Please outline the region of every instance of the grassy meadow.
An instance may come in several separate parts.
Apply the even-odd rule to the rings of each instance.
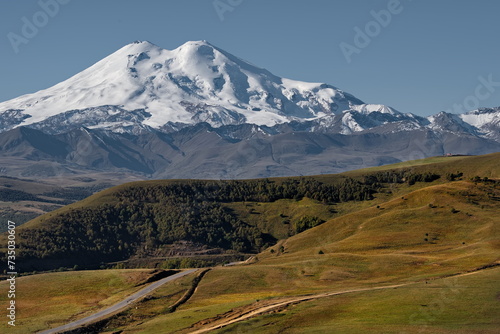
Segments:
[[[191,298],[172,313],[168,308],[188,290],[194,276],[190,275],[164,286],[133,307],[112,318],[102,329],[102,333],[189,333],[238,313],[245,314],[261,305],[268,305],[300,296],[339,292],[340,294],[291,303],[219,329],[212,333],[485,333],[498,333],[500,329],[500,188],[499,182],[483,180],[500,178],[500,153],[477,157],[439,157],[329,176],[317,176],[318,180],[334,184],[346,176],[360,178],[369,173],[400,168],[411,168],[419,172],[434,172],[443,176],[433,183],[399,184],[383,189],[370,201],[325,204],[308,198],[270,202],[236,202],[223,204],[246,223],[278,237],[277,243],[259,253],[248,263],[232,266],[216,266],[206,273]],[[118,270],[78,271],[40,274],[18,278],[18,327],[9,332],[25,333],[59,325],[90,314],[121,299],[137,290],[151,270]],[[320,217],[325,223],[298,234],[293,234],[293,225],[305,215]],[[112,198],[113,188],[61,209],[68,210],[77,206],[94,205]],[[452,181],[446,178],[446,173],[459,173],[463,175]],[[148,181],[143,184],[165,183],[182,181]],[[396,285],[402,286],[380,290],[374,288]],[[38,219],[28,224],[42,224],[43,220]],[[367,289],[363,291],[341,293],[357,289]],[[6,287],[6,282],[0,282],[0,289]],[[3,304],[7,297],[3,294],[0,300]]]

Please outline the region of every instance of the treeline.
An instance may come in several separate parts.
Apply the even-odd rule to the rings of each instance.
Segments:
[[[406,183],[411,186],[417,182],[431,182],[436,180],[440,178],[439,174],[429,172],[421,173],[416,173],[411,170],[390,170],[388,171],[379,172],[367,175],[364,178],[364,183],[373,187],[379,187],[383,184],[392,183]]]
[[[167,185],[156,184],[132,185],[116,191],[112,201],[96,206],[70,210],[51,217],[46,216],[39,227],[19,230],[20,254],[25,271],[53,269],[49,266],[61,266],[72,267],[76,264],[82,267],[101,262],[121,261],[134,256],[142,257],[157,254],[163,246],[182,240],[238,252],[255,253],[276,243],[276,238],[240,220],[236,213],[225,207],[224,203],[249,201],[254,202],[271,202],[283,199],[299,200],[306,197],[329,204],[342,202],[370,200],[382,183],[432,181],[439,176],[398,171],[378,173],[366,177],[364,182],[350,178],[345,178],[335,184],[326,184],[312,178],[281,179],[276,181],[267,179],[242,181],[204,181],[190,180],[173,182]],[[318,217],[303,217],[294,228],[298,233],[323,223]]]
[[[0,191],[0,201],[12,202],[21,201],[43,201],[43,200],[36,196],[32,194],[22,191],[13,189],[1,188]]]
[[[55,258],[68,260],[66,266],[85,263],[90,259],[100,262],[117,261],[126,259],[133,255],[144,256],[150,255],[165,245],[180,240],[186,240],[240,252],[256,252],[274,242],[275,239],[260,232],[257,228],[246,224],[230,213],[219,204],[214,202],[178,201],[174,198],[165,198],[155,203],[136,202],[132,205],[128,202],[111,205],[105,204],[97,207],[74,210],[51,218],[46,227],[19,231],[21,243],[19,247],[21,258],[48,260]],[[45,268],[36,267],[29,270],[41,270]]]
[[[188,200],[201,201],[212,201],[225,203],[246,201],[255,202],[272,202],[282,199],[294,199],[299,200],[306,197],[326,203],[336,203],[354,200],[358,201],[369,200],[373,198],[374,188],[350,177],[335,185],[325,184],[312,178],[301,178],[299,179],[289,179],[277,181],[266,179],[242,181],[206,181],[192,180],[166,185],[144,186],[132,186],[119,192],[116,196],[121,201],[146,202],[153,202],[174,196],[180,201]]]
[[[60,197],[64,198],[61,200],[42,198],[33,194],[19,190],[4,188],[0,188],[0,201],[10,202],[27,201],[43,202],[46,203],[61,204],[63,205],[72,203],[78,200],[84,199],[92,194],[92,192],[88,192],[80,193],[80,191],[73,191],[67,190],[64,193],[56,192],[45,193],[40,196],[55,197]],[[61,196],[63,195],[68,195],[68,197]]]

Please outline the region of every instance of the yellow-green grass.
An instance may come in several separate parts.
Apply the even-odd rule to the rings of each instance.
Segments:
[[[393,164],[378,166],[370,167],[356,170],[355,173],[360,172],[360,173],[377,171],[381,171],[399,168],[404,168],[420,166],[439,163],[451,163],[449,162],[455,163],[462,160],[470,158],[470,156],[436,156],[422,159],[406,161]]]
[[[490,197],[496,190],[487,185],[468,182],[454,182],[420,189],[382,204],[379,208],[371,207],[335,218],[322,225],[292,237],[273,247],[258,255],[258,260],[255,264],[231,267],[217,267],[206,274],[192,298],[174,313],[165,315],[163,307],[177,297],[183,289],[158,291],[155,295],[157,299],[139,304],[137,311],[130,310],[131,321],[118,322],[110,328],[123,330],[127,333],[139,333],[172,332],[187,327],[199,321],[227,311],[235,307],[252,303],[257,300],[329,291],[341,291],[345,289],[385,285],[398,282],[423,282],[428,279],[429,284],[436,284],[435,278],[467,271],[499,261],[498,203]],[[377,331],[387,326],[387,332],[405,329],[381,322],[370,325]],[[354,312],[352,328],[347,315],[345,321],[346,331],[364,331],[365,327],[356,327]],[[392,300],[390,296],[384,297],[387,292],[378,291],[369,294]],[[334,325],[327,323],[326,327],[315,329],[319,333]],[[269,205],[267,212],[280,210]],[[315,205],[313,201],[303,200],[303,204]],[[320,311],[322,300],[304,303],[319,303]],[[402,292],[411,290],[396,289]]]
[[[500,329],[500,268],[485,270],[471,275],[445,278],[424,283],[418,283],[392,289],[357,292],[323,298],[300,303],[275,313],[264,315],[226,327],[212,333],[247,333],[258,334],[287,333],[403,333],[497,333]]]
[[[234,308],[254,303],[259,300],[303,294],[333,289],[334,287],[328,282],[319,283],[311,279],[307,279],[292,266],[283,266],[285,267],[252,265],[237,267],[217,267],[208,272],[200,283],[195,293],[187,303],[181,306],[175,313],[167,314],[161,311],[154,314],[149,313],[150,319],[141,324],[134,321],[128,324],[124,323],[119,326],[109,326],[110,330],[124,330],[124,333],[172,333],[192,325],[197,322],[226,312]],[[338,291],[345,287],[338,283],[335,287]]]
[[[143,323],[128,327],[123,330],[122,334],[129,334],[136,333],[147,334],[170,333],[175,333],[190,326],[195,323],[204,319],[210,318],[228,311],[232,309],[252,302],[250,299],[245,301],[235,302],[229,302],[222,304],[209,305],[202,307],[196,307],[188,309],[178,309],[175,313],[159,315],[144,322]]]
[[[279,239],[283,239],[295,234],[294,224],[302,217],[307,216],[315,216],[325,221],[335,216],[336,205],[326,205],[317,201],[306,198],[299,201],[293,200],[280,200],[268,203],[244,202],[238,202],[225,204],[225,206],[233,210],[241,220],[251,225],[256,226],[265,233],[269,233]]]
[[[453,173],[458,171],[464,173],[464,177],[468,178],[476,176],[494,178],[500,178],[500,166],[497,161],[500,161],[500,152],[481,156],[441,157],[436,157],[375,167],[338,174],[311,176],[319,181],[327,183],[336,183],[347,177],[360,177],[367,174],[384,170],[412,168],[417,172],[424,172],[431,171],[439,174]],[[36,218],[20,227],[25,228],[39,226],[43,226],[43,222],[48,217],[66,212],[70,210],[85,207],[92,207],[107,203],[111,204],[116,202],[115,193],[131,186],[139,186],[146,187],[151,186],[166,185],[185,182],[188,180],[152,180],[148,181],[138,181],[127,183],[104,190],[81,201],[71,204],[47,214]],[[271,178],[269,179],[279,182],[288,178]]]
[[[294,224],[299,221],[301,217],[310,216],[317,217],[324,221],[373,206],[384,202],[388,199],[399,195],[399,191],[404,194],[408,192],[409,186],[397,186],[392,190],[396,193],[387,194],[383,193],[377,194],[375,199],[371,201],[354,201],[332,204],[326,204],[306,197],[298,201],[288,199],[265,203],[261,202],[236,202],[223,205],[234,211],[241,220],[253,226],[256,226],[265,233],[269,233],[279,239],[284,239],[295,234]],[[418,189],[421,185],[411,186],[411,189]]]
[[[234,307],[251,303],[260,299],[383,285],[402,282],[423,282],[428,279],[430,284],[435,284],[437,278],[470,270],[499,261],[500,248],[499,217],[499,204],[491,195],[499,192],[488,185],[462,181],[447,183],[443,179],[441,184],[430,186],[422,182],[410,187],[403,185],[394,188],[392,193],[380,194],[375,201],[335,205],[335,209],[342,213],[324,224],[280,242],[257,256],[258,260],[255,264],[231,267],[218,267],[206,274],[192,298],[173,314],[164,314],[160,303],[152,302],[150,311],[138,309],[134,319],[144,317],[144,323],[117,323],[116,328],[125,329],[125,333],[143,333],[172,332],[189,326],[198,321],[227,311]],[[261,215],[247,215],[246,219],[256,224],[268,224],[258,220],[265,216],[269,224],[277,222],[280,214],[296,218],[301,214],[317,215],[326,220],[328,211],[312,200],[304,199],[300,201],[279,201],[275,203],[252,203],[256,211],[262,211]],[[419,164],[423,171],[460,171],[472,176],[499,177],[497,162],[500,154],[479,157],[458,157],[451,160],[427,165]],[[50,300],[46,306],[47,311],[34,314],[33,321],[37,324],[44,324],[48,321],[60,321],[58,301]],[[356,327],[356,312],[350,321],[348,308],[343,312],[345,331],[366,332],[368,327]],[[74,205],[98,203],[112,199],[114,188]],[[67,318],[95,308],[91,303],[89,310],[80,302],[79,310],[70,304],[62,313]],[[166,291],[158,293],[158,297],[170,303],[181,291]],[[247,208],[244,203],[234,203],[231,207],[244,213]],[[398,298],[384,295],[390,291],[378,291],[371,294],[389,299]],[[387,323],[387,332],[405,330]],[[312,327],[311,332],[322,333],[326,327]],[[403,296],[404,292],[412,294],[411,290],[395,289]],[[149,181],[150,184],[180,181]],[[324,302],[319,300],[298,305],[306,305]],[[375,333],[383,328],[374,323]],[[67,290],[70,297],[74,290]],[[73,284],[79,287],[76,279]],[[64,275],[75,273],[59,273]]]
[[[200,307],[230,302],[237,302],[250,299],[254,300],[312,292],[318,290],[312,286],[313,282],[302,275],[295,265],[289,266],[271,266],[255,264],[255,265],[232,267],[218,267],[208,272],[200,283],[196,292],[190,300],[181,308]]]
[[[323,333],[342,328],[339,332],[400,332],[406,330],[418,331],[407,322],[402,321],[417,312],[418,308],[400,307],[394,315],[389,309],[412,296],[419,300],[426,300],[439,290],[438,277],[467,271],[497,261],[500,247],[498,225],[498,204],[486,194],[492,190],[470,182],[455,182],[428,187],[424,184],[411,187],[403,186],[397,188],[392,194],[382,195],[368,209],[365,201],[361,211],[357,203],[350,203],[343,211],[352,213],[333,219],[320,226],[295,236],[273,247],[274,253],[268,250],[258,255],[258,263],[246,266],[216,268],[205,276],[193,297],[174,314],[159,315],[138,326],[125,328],[125,333],[171,333],[238,306],[252,303],[257,300],[325,291],[340,291],[352,288],[378,286],[398,282],[417,282],[414,289],[404,288],[353,294],[308,302],[297,306],[313,312],[309,322],[301,318],[268,315],[229,328],[227,332],[277,333],[287,328],[298,333]],[[495,327],[490,309],[474,314],[483,321],[484,326],[465,321],[452,322],[466,313],[463,308],[460,312],[453,304],[448,312],[437,318],[427,332],[452,333],[459,326],[465,326],[467,332],[482,329],[492,331]],[[277,205],[261,203],[253,209],[264,214],[255,216],[278,219],[280,214],[295,216],[298,209],[293,207],[292,202],[282,201]],[[333,301],[346,308],[339,311],[343,318],[340,327],[336,327],[336,316],[331,323],[324,319]],[[304,199],[301,204],[308,208],[304,212],[317,212],[314,201]],[[482,301],[470,294],[464,297],[473,307]],[[231,208],[242,211],[247,208],[244,203],[237,203]],[[377,319],[378,312],[388,312],[394,317],[387,316]],[[367,309],[372,311],[365,322],[363,316]],[[351,302],[351,298],[360,298],[359,302]],[[484,285],[498,280],[489,279]],[[245,218],[252,222],[253,215]],[[356,306],[365,301],[366,306]],[[493,269],[487,273],[499,273]],[[434,290],[421,288],[431,286]]]
[[[0,331],[8,329],[9,333],[33,333],[41,330],[58,326],[77,319],[82,318],[119,301],[141,288],[138,284],[146,278],[151,270],[103,270],[99,271],[80,271],[49,273],[20,277],[16,279],[16,327],[10,327],[4,320],[0,325]],[[7,294],[8,288],[7,280],[0,282],[0,304],[6,306],[9,302]]]
[[[387,284],[391,282],[414,281],[462,272],[500,262],[500,217],[497,201],[480,197],[485,193],[477,190],[474,184],[466,182],[457,182],[446,185],[434,186],[408,194],[405,198],[393,200],[378,208],[374,207],[333,219],[322,225],[290,238],[284,242],[259,255],[259,265],[263,266],[295,268],[297,276],[301,274],[311,289],[320,289],[331,288],[327,283],[335,284],[340,281],[350,286],[381,284]],[[464,194],[475,195],[478,204],[470,204]]]
[[[479,242],[485,248],[498,247],[499,231],[500,227],[498,223],[500,215],[497,202],[487,195],[495,190],[485,185],[476,185],[471,182],[454,182],[443,185],[432,186],[415,191],[381,205],[354,212],[332,220],[322,225],[290,238],[283,245],[285,253],[281,253],[274,247],[275,253],[265,252],[259,256],[261,260],[283,263],[310,255],[315,255],[321,250],[328,254],[361,252],[365,254],[373,253],[378,254],[400,252],[411,254],[449,252],[453,249],[458,249],[460,254],[465,254],[468,247],[477,247]]]
[[[314,333],[361,333],[365,332],[388,333],[421,333],[460,333],[494,333],[499,327],[498,315],[500,308],[499,296],[500,292],[500,268],[493,268],[465,276],[431,280],[393,289],[356,292],[304,302],[273,314],[260,316],[228,327],[214,333]],[[185,329],[198,322],[224,313],[232,309],[255,302],[267,294],[258,292],[238,293],[231,291],[216,298],[215,294],[221,293],[222,287],[210,298],[206,298],[201,291],[214,288],[213,286],[199,287],[194,301],[171,314],[158,314],[142,322],[118,328],[125,333],[159,333],[190,332]],[[349,284],[338,283],[330,290],[343,291],[352,288]],[[242,287],[254,287],[254,283],[239,282]],[[288,285],[286,278],[282,285]]]
[[[444,176],[448,173],[455,173],[460,172],[464,174],[462,178],[467,179],[476,176],[492,178],[500,178],[500,153],[486,154],[488,155],[474,156],[435,157],[417,160],[407,161],[394,164],[373,167],[355,170],[333,175],[319,175],[313,177],[320,181],[328,183],[332,182],[337,179],[343,177],[352,177],[356,178],[373,173],[390,170],[409,169],[417,173],[431,172]],[[446,180],[442,179],[443,183]]]
[[[144,320],[149,320],[159,315],[165,314],[169,314],[169,307],[173,305],[188,291],[192,284],[194,274],[191,274],[168,283],[162,286],[150,294],[146,298],[120,313],[110,319],[110,320],[106,325],[104,330],[114,332],[128,328],[132,328],[144,322]]]
[[[422,170],[427,170],[430,168],[437,172],[455,172],[455,169],[473,176],[477,175],[495,178],[500,177],[499,171],[497,163],[500,159],[500,153],[489,154],[480,156],[465,156],[439,157],[433,157],[417,160],[406,161],[394,164],[367,168],[343,173],[347,175],[352,174],[362,174],[377,171],[382,171],[401,168],[416,168]]]
[[[348,289],[381,286],[395,283],[428,282],[432,285],[440,277],[466,272],[487,265],[498,263],[500,254],[498,204],[486,195],[493,190],[469,182],[456,182],[443,185],[433,186],[407,194],[404,199],[398,198],[386,203],[380,208],[373,207],[333,219],[322,225],[295,236],[273,247],[274,253],[269,250],[258,255],[257,264],[234,267],[217,268],[208,273],[200,284],[197,291],[190,301],[181,307],[186,314],[201,307],[223,306],[228,303],[249,303],[262,299]],[[472,204],[464,194],[474,198],[477,204]],[[164,323],[172,318],[163,315]],[[452,208],[461,212],[452,213]],[[282,244],[284,252],[279,251]],[[382,295],[387,292],[376,292]]]
[[[271,234],[278,239],[285,239],[295,234],[295,224],[303,217],[308,216],[317,217],[324,221],[327,221],[335,217],[339,217],[349,213],[357,211],[383,203],[389,199],[407,193],[410,189],[414,190],[426,186],[420,183],[410,187],[406,185],[394,185],[390,193],[385,193],[375,194],[375,198],[370,201],[353,201],[331,204],[327,204],[305,197],[299,201],[290,199],[278,200],[274,202],[241,202],[225,203],[224,206],[234,211],[241,220],[253,226],[257,226],[262,232]]]

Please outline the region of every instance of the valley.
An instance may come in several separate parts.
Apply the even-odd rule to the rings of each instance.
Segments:
[[[415,333],[494,333],[500,328],[499,313],[500,186],[499,153],[473,157],[439,157],[331,175],[323,175],[307,178],[282,178],[242,181],[214,181],[174,180],[135,182],[108,189],[18,227],[20,242],[28,252],[23,252],[18,262],[52,269],[53,263],[79,263],[79,268],[59,268],[60,272],[32,274],[32,267],[25,267],[30,275],[18,277],[19,326],[19,334],[28,328],[35,332],[52,328],[92,314],[133,294],[151,273],[152,268],[80,270],[92,264],[72,255],[71,250],[80,252],[76,237],[64,252],[38,256],[36,239],[44,234],[45,244],[51,237],[40,232],[66,223],[61,218],[81,217],[68,222],[77,229],[85,223],[80,213],[90,210],[108,210],[123,203],[139,208],[146,202],[154,213],[156,200],[166,205],[169,194],[176,196],[176,205],[182,209],[183,195],[195,188],[190,206],[201,213],[205,227],[210,226],[209,212],[220,206],[227,215],[227,238],[248,244],[245,254],[237,243],[226,244],[212,233],[213,243],[204,245],[219,248],[222,253],[251,258],[247,261],[224,267],[224,262],[203,264],[194,252],[184,254],[192,261],[183,262],[186,267],[196,264],[212,268],[198,281],[194,292],[175,309],[170,309],[191,287],[197,273],[192,273],[159,288],[130,307],[85,329],[84,333],[277,333],[358,332]],[[137,261],[122,263],[126,267],[155,255],[169,242],[147,237],[155,233],[134,240],[142,242],[131,248],[136,253],[115,253]],[[92,257],[107,258],[96,246],[103,240],[89,238],[96,245],[88,248]],[[147,264],[160,267],[169,262],[165,259]],[[178,241],[188,242],[193,235],[181,234]],[[59,291],[43,288],[44,284],[60,287]],[[136,226],[138,219],[120,222]],[[62,235],[51,234],[63,246]],[[160,216],[150,216],[151,222],[157,222]],[[91,227],[95,232],[108,227]]]
[[[100,190],[119,184],[128,179],[129,181],[137,180],[137,178],[118,174],[114,175],[107,173],[99,173],[97,174],[83,174],[80,176],[71,175],[65,176],[60,176],[42,180],[38,179],[21,178],[4,176],[0,176],[0,218],[5,221],[10,220],[15,222],[18,226],[45,213],[55,210],[69,204],[85,198]],[[6,232],[6,225],[0,226],[0,232]]]
[[[500,79],[498,31],[499,1],[340,1],[245,1],[241,0],[97,1],[40,0],[1,2],[3,38],[0,101],[0,263],[0,334],[416,334],[500,334]]]

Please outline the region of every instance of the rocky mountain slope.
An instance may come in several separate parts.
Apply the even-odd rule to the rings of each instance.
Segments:
[[[302,82],[278,77],[204,41],[188,42],[174,50],[166,50],[148,42],[135,42],[124,47],[78,74],[50,88],[0,103],[0,160],[6,175],[20,177],[41,177],[100,172],[124,172],[152,178],[174,177],[191,178],[239,178],[329,173],[443,154],[482,154],[500,151],[500,108],[485,108],[458,115],[442,112],[428,118],[401,112],[384,105],[366,104],[354,96],[328,84]]]

